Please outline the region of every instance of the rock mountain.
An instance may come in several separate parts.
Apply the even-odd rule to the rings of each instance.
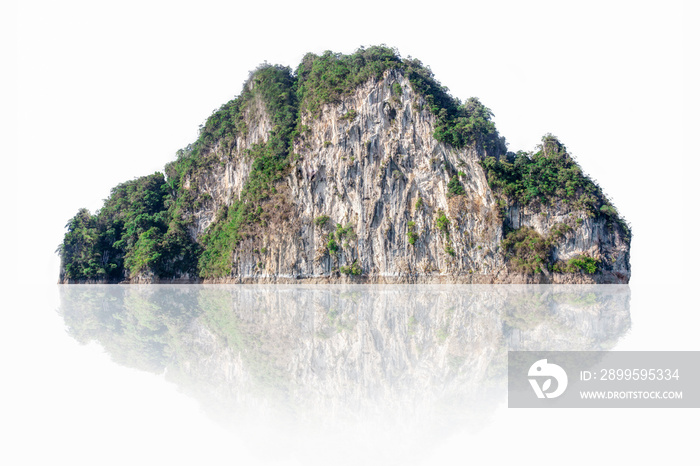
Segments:
[[[579,167],[561,142],[547,134],[535,152],[508,152],[492,121],[492,113],[474,97],[464,102],[452,97],[419,60],[401,58],[394,49],[371,47],[347,56],[326,51],[322,56],[307,54],[296,70],[266,64],[251,73],[240,96],[216,110],[201,128],[199,138],[161,172],[117,185],[101,209],[93,215],[83,208],[69,223],[61,246],[60,283],[93,282],[329,283],[334,282],[404,283],[628,283],[631,231],[601,190]]]

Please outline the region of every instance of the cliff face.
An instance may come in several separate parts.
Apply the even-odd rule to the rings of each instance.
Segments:
[[[150,265],[125,270],[121,280],[148,282],[204,279],[211,282],[322,282],[355,281],[377,283],[447,282],[480,283],[626,283],[629,279],[629,230],[595,185],[584,177],[557,140],[544,138],[542,152],[530,158],[506,154],[503,145],[486,144],[486,138],[498,141],[495,129],[481,133],[461,145],[437,140],[447,122],[434,97],[421,90],[410,69],[398,66],[384,70],[336,98],[311,110],[298,86],[276,88],[286,100],[296,91],[294,128],[280,115],[282,104],[267,97],[255,73],[244,89],[245,103],[232,118],[241,130],[229,133],[212,131],[209,141],[185,152],[169,172],[170,215],[181,223],[191,242],[201,250],[192,253],[198,265],[165,273]],[[569,194],[553,195],[531,178],[554,175]],[[462,111],[466,118],[449,120],[457,128],[479,124],[471,99]],[[542,174],[522,167],[539,167],[543,160],[555,167]],[[522,179],[530,197],[514,194]],[[63,272],[63,281],[81,281]],[[167,239],[173,223],[162,234]]]
[[[197,203],[188,202],[183,205],[184,214],[189,223],[189,233],[193,239],[200,239],[215,219],[218,211],[229,206],[233,200],[239,198],[250,175],[253,159],[246,154],[255,146],[267,143],[273,127],[265,105],[260,96],[256,95],[250,108],[246,109],[243,117],[246,124],[246,132],[234,135],[233,141],[217,141],[198,158],[209,160],[205,170],[185,174],[182,187],[184,191],[191,194],[191,198],[201,201]],[[247,87],[250,92],[255,91],[253,83],[248,83]]]
[[[320,228],[310,221],[303,223],[300,233],[302,252],[308,259],[299,272],[303,275],[327,275],[340,265],[357,262],[363,271],[379,280],[413,280],[419,275],[425,278],[456,274],[468,278],[468,274],[495,275],[503,263],[496,252],[503,232],[487,182],[479,165],[480,155],[474,148],[455,150],[434,140],[435,119],[426,108],[424,99],[414,93],[408,80],[397,71],[390,71],[382,80],[367,83],[339,104],[324,108],[322,119],[302,118],[311,130],[294,146],[301,159],[296,163],[289,184],[299,217],[309,220],[325,216],[332,220]],[[328,230],[336,229],[337,224],[352,226],[356,237],[343,242],[336,256],[325,253]],[[465,173],[465,195],[450,199],[446,196],[451,173],[457,173],[457,167]],[[443,213],[451,220],[445,231],[439,231],[435,220]],[[342,121],[343,115],[355,110],[355,119]],[[401,96],[391,92],[395,84],[401,85]],[[409,241],[409,232],[416,236],[412,245]],[[445,250],[449,247],[455,250],[454,257]]]

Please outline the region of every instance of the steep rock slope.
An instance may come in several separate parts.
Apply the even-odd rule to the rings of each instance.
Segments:
[[[628,282],[630,230],[595,183],[585,176],[558,139],[547,135],[537,153],[508,153],[491,120],[491,113],[475,98],[463,103],[452,98],[417,60],[402,60],[393,50],[376,47],[345,56],[328,52],[322,56],[307,55],[295,73],[284,67],[264,66],[252,73],[240,97],[221,107],[203,126],[198,141],[178,154],[178,159],[165,168],[167,179],[157,173],[147,186],[142,178],[119,186],[96,216],[82,210],[69,224],[62,251],[62,282],[102,281],[319,282],[349,281],[410,283],[415,282],[538,283]],[[160,199],[148,210],[144,199]]]

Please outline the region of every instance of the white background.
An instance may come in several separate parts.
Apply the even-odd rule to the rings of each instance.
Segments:
[[[597,180],[632,226],[632,331],[620,349],[697,349],[698,307],[690,287],[698,277],[697,195],[700,174],[696,147],[698,96],[697,6],[677,1],[646,1],[334,2],[160,2],[26,1],[2,4],[2,122],[0,136],[2,143],[2,283],[26,294],[3,311],[4,359],[14,354],[10,367],[24,372],[29,381],[13,385],[13,395],[33,393],[42,400],[33,418],[16,402],[11,415],[21,450],[36,455],[73,455],[63,425],[76,429],[86,464],[92,452],[112,450],[115,437],[126,443],[113,454],[126,461],[132,452],[142,452],[142,460],[170,454],[171,460],[225,458],[231,441],[199,415],[195,405],[159,379],[120,368],[116,376],[98,349],[81,348],[60,334],[60,320],[37,327],[31,342],[17,329],[41,321],[41,314],[55,309],[55,294],[38,299],[26,285],[56,282],[59,262],[54,252],[64,233],[64,224],[83,206],[94,212],[117,183],[161,169],[183,147],[196,139],[198,127],[217,107],[238,95],[249,71],[264,61],[296,67],[305,52],[353,52],[357,47],[384,43],[423,61],[457,98],[476,96],[495,113],[496,126],[514,150],[532,150],[546,132],[558,136],[590,176]],[[540,463],[549,461],[537,446],[550,442],[564,456],[586,461],[684,458],[698,420],[697,411],[517,411],[502,409],[476,438],[456,433],[432,454],[441,462],[465,464],[463,459],[522,458],[519,452]],[[152,408],[151,419],[162,418],[163,425],[135,424],[126,432],[118,427]],[[99,403],[130,391],[138,394],[142,404]],[[111,417],[115,422],[104,438],[89,425]],[[52,356],[52,344],[59,354],[73,354],[72,364]],[[46,396],[43,376],[52,381],[52,396]],[[93,399],[97,412],[78,402]],[[69,382],[76,373],[83,376],[80,383]],[[42,370],[25,369],[35,363]]]

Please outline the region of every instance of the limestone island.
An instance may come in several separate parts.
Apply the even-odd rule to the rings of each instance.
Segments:
[[[59,283],[629,283],[631,230],[597,184],[587,176],[557,138],[546,134],[534,152],[510,152],[492,122],[493,113],[477,99],[456,100],[419,60],[401,57],[396,50],[382,46],[358,49],[354,54],[307,54],[297,68],[264,64],[251,73],[238,97],[217,109],[201,127],[197,141],[177,152],[177,158],[159,172],[117,185],[95,215],[82,208],[68,223],[64,239],[58,250],[61,260]]]

